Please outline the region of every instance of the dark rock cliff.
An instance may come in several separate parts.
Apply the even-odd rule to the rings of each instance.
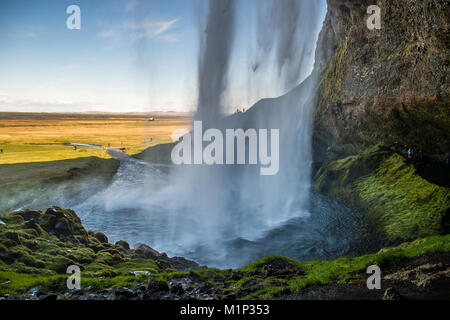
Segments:
[[[369,30],[366,25],[369,15],[366,9],[375,1],[359,0],[348,1],[342,0],[328,0],[328,12],[319,39],[316,54],[316,69],[321,75],[318,91],[319,98],[315,118],[315,147],[320,150],[330,145],[342,145],[349,144],[364,146],[380,143],[387,144],[397,143],[404,145],[420,147],[431,152],[447,152],[450,148],[449,59],[449,50],[450,38],[449,33],[450,13],[448,0],[398,0],[394,1],[380,0],[375,2],[381,9],[381,30]]]

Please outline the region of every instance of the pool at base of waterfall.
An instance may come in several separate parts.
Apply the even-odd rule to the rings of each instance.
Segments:
[[[221,220],[221,224],[207,223],[208,215],[200,217],[188,203],[174,207],[172,203],[180,197],[174,189],[166,186],[169,168],[165,166],[158,166],[132,160],[122,164],[115,180],[110,187],[91,197],[75,208],[88,229],[104,232],[112,242],[120,240],[124,240],[135,246],[140,243],[145,243],[161,252],[165,252],[170,256],[181,256],[194,260],[203,265],[221,268],[234,268],[243,266],[267,255],[281,255],[299,260],[330,259],[345,255],[353,256],[375,251],[381,247],[369,223],[332,199],[311,191],[306,209],[299,212],[283,220],[267,225],[256,219],[248,219]],[[227,216],[242,217],[249,212],[231,212],[224,210],[223,215]],[[260,208],[248,206],[246,210],[253,210],[252,214],[258,216]],[[228,210],[243,210],[238,206],[230,206]]]

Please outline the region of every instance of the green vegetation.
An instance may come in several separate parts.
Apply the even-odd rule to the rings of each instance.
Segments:
[[[322,76],[318,86],[319,104],[316,109],[316,115],[320,116],[320,114],[326,111],[325,108],[327,103],[333,102],[337,101],[342,88],[342,81],[344,74],[345,70],[343,65],[343,61],[346,57],[348,44],[348,39],[340,48],[336,49],[336,51],[331,59],[327,69],[324,75]]]
[[[91,293],[111,288],[126,287],[133,289],[147,283],[151,279],[167,282],[172,279],[190,277],[208,283],[220,290],[234,293],[237,298],[244,299],[276,298],[286,294],[295,293],[309,286],[338,282],[345,283],[352,279],[364,278],[367,265],[377,264],[381,267],[390,265],[404,259],[420,256],[427,253],[444,252],[450,251],[450,235],[429,237],[382,250],[377,253],[354,258],[344,257],[327,261],[315,261],[301,262],[278,256],[265,257],[241,269],[231,270],[206,269],[193,271],[177,272],[161,268],[158,261],[147,259],[132,259],[119,256],[116,261],[104,258],[119,247],[109,244],[101,244],[109,249],[97,251],[83,248],[75,250],[86,250],[79,258],[73,251],[70,255],[66,248],[74,249],[75,245],[61,242],[53,235],[34,237],[39,244],[47,243],[39,249],[37,253],[24,250],[31,258],[41,258],[49,269],[27,267],[23,262],[8,264],[0,261],[0,295],[10,294],[18,296],[25,294],[30,288],[38,287],[42,290],[53,292],[65,292],[66,274],[56,266],[60,263],[65,264],[67,259],[83,265],[82,288],[88,288]],[[0,227],[1,239],[13,239],[23,241],[26,237],[33,238],[34,232],[23,229],[21,220],[16,218],[21,214],[14,213],[6,216],[7,225]],[[129,275],[130,271],[148,270],[151,274]],[[76,220],[69,210],[63,212]],[[95,247],[99,245],[95,240],[93,244],[87,244]],[[5,245],[0,251],[4,258]],[[87,231],[87,240],[91,237]],[[17,230],[15,235],[11,230]]]
[[[443,252],[450,251],[450,235],[444,236],[437,236],[420,239],[394,247],[385,248],[376,253],[353,258],[345,256],[334,260],[328,260],[304,262],[299,262],[294,260],[281,257],[266,257],[240,270],[245,275],[252,275],[249,280],[256,274],[264,275],[264,270],[276,261],[278,265],[285,264],[284,274],[289,274],[287,281],[283,282],[283,278],[278,286],[273,286],[269,285],[248,294],[245,298],[269,298],[279,296],[288,289],[290,292],[294,293],[308,286],[335,282],[344,283],[356,278],[365,278],[365,271],[367,266],[375,264],[381,267],[390,265],[404,259],[415,257],[428,253]],[[263,277],[266,284],[284,276],[275,274],[271,277]],[[235,284],[241,284],[244,280],[242,279]]]
[[[374,147],[360,154],[343,159],[329,162],[320,169],[315,178],[317,182],[316,187],[319,191],[330,195],[342,202],[352,209],[366,213],[374,224],[379,234],[383,239],[394,242],[409,240],[448,232],[447,222],[450,206],[450,190],[445,187],[436,185],[428,181],[419,175],[413,165],[408,163],[399,155],[386,148]]]
[[[143,271],[154,272],[166,270],[175,271],[169,264],[165,265],[160,261],[141,258],[134,250],[124,248],[119,244],[114,245],[109,243],[107,237],[103,234],[85,230],[78,216],[73,211],[54,207],[45,212],[25,210],[1,215],[0,219],[6,224],[0,226],[0,256],[3,262],[0,266],[0,270],[7,272],[16,272],[46,275],[55,275],[64,273],[69,265],[76,264],[82,266],[85,276],[108,276],[127,275],[132,271]]]
[[[148,247],[131,249],[124,240],[111,245],[104,234],[85,230],[75,212],[55,207],[44,212],[27,210],[5,214],[0,216],[4,224],[0,224],[0,295],[8,295],[20,296],[29,294],[30,289],[36,287],[40,290],[62,294],[66,291],[66,267],[75,264],[82,268],[82,288],[92,293],[120,287],[135,289],[146,284],[151,280],[158,280],[167,283],[175,279],[192,279],[192,287],[206,284],[225,294],[231,294],[238,299],[273,298],[296,293],[309,286],[332,283],[345,283],[351,280],[364,278],[367,265],[377,264],[381,267],[394,264],[402,260],[430,253],[450,251],[450,235],[427,237],[393,247],[383,249],[376,253],[353,258],[346,256],[331,260],[301,262],[278,256],[265,257],[243,268],[232,270],[207,269],[184,271],[178,271],[173,267],[172,260]],[[188,262],[185,267],[192,268]]]

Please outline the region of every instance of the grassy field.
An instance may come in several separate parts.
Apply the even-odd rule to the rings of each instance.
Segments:
[[[155,121],[149,121],[150,114],[63,114],[37,113],[0,113],[0,149],[4,149],[0,156],[0,164],[28,163],[33,162],[52,161],[94,156],[102,158],[109,158],[105,149],[100,150],[91,148],[79,147],[75,151],[73,146],[62,145],[69,142],[91,144],[114,148],[126,148],[126,152],[131,155],[138,153],[147,148],[154,145],[171,142],[171,134],[176,128],[190,128],[190,121],[187,115],[175,114],[160,114],[155,117]]]

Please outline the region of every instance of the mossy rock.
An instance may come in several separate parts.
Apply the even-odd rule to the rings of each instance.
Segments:
[[[116,242],[115,245],[120,247],[126,250],[130,250],[130,245],[128,244],[129,243],[123,240],[120,240]]]
[[[367,214],[375,226],[380,237],[393,243],[434,235],[447,233],[450,208],[450,189],[442,186],[435,185],[419,175],[413,164],[407,163],[403,157],[387,148],[383,147],[374,147],[358,155],[326,163],[315,177],[317,191],[330,195],[354,210]]]
[[[76,265],[76,262],[70,259],[60,255],[60,256],[55,257],[55,259],[48,265],[48,269],[55,271],[57,273],[61,273],[59,274],[66,273],[68,267],[72,265]]]
[[[108,243],[108,239],[106,235],[100,232],[96,232],[94,235],[95,238],[101,243]]]
[[[5,214],[1,216],[2,221],[9,225],[20,224],[24,223],[24,220],[22,216],[14,214],[15,213],[8,213],[10,214]]]

